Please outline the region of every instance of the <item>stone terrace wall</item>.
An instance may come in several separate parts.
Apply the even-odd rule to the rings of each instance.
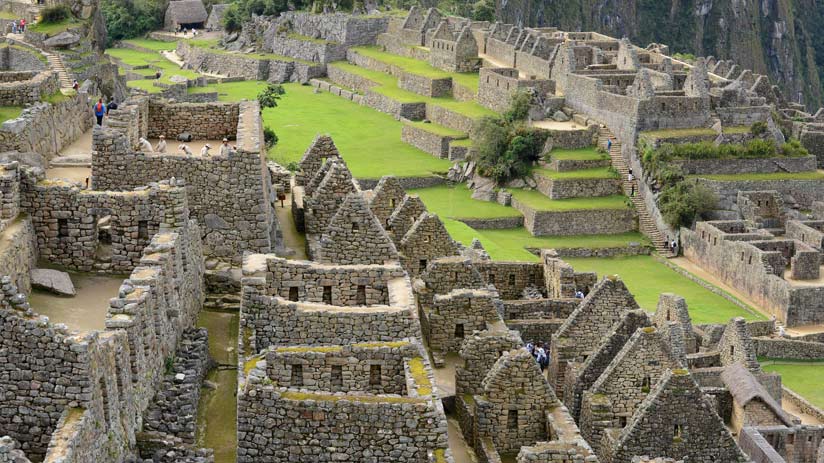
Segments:
[[[5,106],[20,106],[39,101],[44,97],[51,95],[59,91],[59,85],[57,73],[49,71],[39,72],[40,73],[20,71],[18,72],[0,72],[0,105]]]
[[[35,238],[35,231],[30,218],[18,218],[3,231],[7,245],[0,249],[0,275],[7,275],[20,291],[28,294],[31,290],[31,282],[30,271],[35,268],[38,255]]]
[[[636,230],[636,223],[633,211],[629,209],[615,209],[564,211],[538,211],[514,198],[512,202],[513,206],[524,214],[524,225],[533,236],[556,235],[602,234],[612,234],[623,233]]]
[[[123,273],[129,271],[141,261],[143,248],[148,245],[152,236],[159,231],[183,227],[188,220],[188,209],[185,191],[182,187],[156,184],[138,191],[126,192],[103,192],[82,190],[74,183],[46,180],[36,183],[31,179],[25,179],[21,206],[30,212],[35,230],[37,245],[41,257],[53,263],[74,269],[89,271],[97,269]],[[97,221],[110,215],[111,258],[101,260],[98,255],[100,240]]]
[[[394,461],[400,463],[419,463],[429,461],[429,453],[446,447],[446,422],[441,408],[431,399],[390,396],[345,396],[296,392],[250,381],[238,396],[238,463],[267,462],[288,462],[298,458],[303,462],[317,463],[339,461]],[[295,419],[296,415],[313,419]],[[346,420],[346,426],[341,427],[341,420]]]
[[[804,208],[810,208],[813,202],[818,201],[824,196],[824,182],[817,180],[794,180],[790,179],[780,180],[763,180],[729,181],[710,180],[701,178],[700,181],[716,193],[719,199],[718,209],[737,210],[736,205],[738,191],[763,191],[774,190],[779,192],[784,198],[792,197],[798,205]]]
[[[758,357],[763,357],[787,359],[796,359],[815,360],[824,359],[824,343],[802,341],[783,338],[774,339],[776,338],[757,337],[753,339]]]
[[[40,53],[34,49],[15,43],[13,45],[0,47],[0,69],[15,71],[41,71],[47,69],[48,65]]]
[[[331,293],[331,304],[339,306],[372,305],[386,305],[389,301],[389,284],[391,280],[405,278],[405,273],[399,264],[381,265],[339,265],[321,264],[305,261],[288,260],[271,255],[254,257],[266,259],[265,285],[263,294],[289,299],[296,290],[296,301],[322,303],[324,288],[329,286]],[[364,301],[358,301],[358,286],[363,286]]]
[[[18,118],[5,121],[0,127],[0,151],[36,152],[47,158],[57,155],[64,147],[72,143],[92,126],[94,120],[87,94],[80,93],[55,104],[42,102],[36,103],[25,109]]]
[[[502,300],[522,299],[524,288],[532,287],[543,291],[544,283],[544,270],[542,264],[522,262],[480,261],[472,264],[480,274],[486,284],[495,286]]]
[[[93,143],[92,170],[92,188],[100,190],[127,190],[136,188],[157,180],[174,177],[185,180],[191,214],[201,225],[207,255],[231,259],[239,264],[243,251],[268,252],[279,243],[278,228],[271,201],[271,183],[265,157],[260,154],[263,138],[258,104],[254,102],[241,102],[236,127],[230,132],[237,135],[238,153],[232,156],[188,157],[171,154],[144,153],[130,149],[128,138],[118,131],[106,128],[95,128]],[[229,130],[230,117],[219,123],[220,130]],[[136,126],[136,115],[129,115],[130,125]],[[196,104],[172,105],[178,108],[200,106]],[[233,105],[222,105],[227,111],[234,112]],[[221,105],[203,104],[218,111]],[[158,131],[149,124],[149,132]]]
[[[261,80],[273,83],[294,82],[304,82],[310,79],[323,76],[325,66],[319,64],[315,65],[300,62],[274,59],[263,59],[247,56],[237,53],[216,53],[202,48],[189,45],[184,41],[179,41],[177,48],[177,52],[186,64],[187,68],[202,72],[207,72],[229,77],[237,77],[247,80]]]
[[[275,35],[274,39],[271,45],[271,51],[276,54],[312,62],[327,64],[334,61],[341,61],[346,59],[346,54],[347,46],[335,43],[327,42],[318,42],[291,38],[286,35]]]
[[[816,159],[813,155],[804,157],[786,158],[742,159],[728,159],[718,160],[712,159],[690,160],[676,160],[671,163],[680,167],[685,175],[737,174],[754,173],[801,172],[810,172],[816,170]]]
[[[324,14],[313,14],[298,12],[287,12],[282,15],[285,21],[288,21],[296,32],[302,35],[318,38],[350,46],[374,44],[376,39],[379,34],[386,32],[390,19],[386,16],[373,16],[369,15],[357,16],[342,13]]]
[[[173,103],[164,101],[150,100],[148,108],[148,138],[156,138],[163,134],[171,142],[181,133],[190,133],[194,139],[218,140],[224,137],[235,139],[237,134],[240,109],[240,103]]]
[[[273,348],[266,353],[266,376],[278,387],[287,387],[326,392],[366,392],[372,394],[390,394],[407,395],[406,383],[404,379],[404,360],[421,355],[419,344],[406,341],[388,343],[367,343],[339,346],[301,346]],[[370,373],[373,365],[380,365],[380,380],[375,382]],[[300,365],[300,376],[296,377],[295,365]],[[337,378],[333,369],[339,367]]]

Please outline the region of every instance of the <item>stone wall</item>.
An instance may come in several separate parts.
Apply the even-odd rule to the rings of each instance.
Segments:
[[[276,35],[271,45],[271,49],[272,53],[314,63],[318,63],[327,64],[331,62],[345,60],[346,54],[347,46],[332,42],[304,40],[286,35]]]
[[[16,42],[12,42],[7,46],[0,46],[0,69],[15,71],[39,71],[46,70],[48,67],[45,57],[41,55],[39,51]]]
[[[814,156],[806,156],[804,157],[782,158],[729,159],[718,160],[714,159],[678,160],[671,161],[673,165],[679,166],[685,175],[739,174],[754,173],[803,172],[810,172],[816,170],[816,160]]]
[[[813,202],[821,199],[824,195],[824,182],[816,180],[795,180],[791,179],[777,180],[752,180],[730,181],[712,180],[699,177],[699,181],[709,187],[719,197],[718,209],[731,210],[736,210],[737,191],[762,191],[773,190],[777,191],[786,199],[791,196],[801,208],[810,208]]]
[[[229,104],[195,104],[185,103],[167,104],[174,109],[160,110],[164,114],[172,115],[187,111],[223,114],[215,117],[213,137],[221,133],[236,137],[237,153],[228,157],[215,154],[210,157],[186,157],[174,154],[145,153],[134,150],[131,145],[146,132],[158,135],[169,128],[152,125],[168,119],[164,117],[152,117],[151,113],[163,105],[158,103],[148,105],[130,101],[110,116],[110,127],[96,128],[93,135],[92,188],[99,190],[130,190],[158,180],[171,178],[184,179],[191,213],[203,226],[202,231],[207,255],[239,262],[244,251],[268,252],[279,244],[278,227],[272,206],[271,182],[262,149],[263,139],[258,102],[245,102]],[[188,125],[177,125],[177,130],[189,130],[206,137],[206,132],[198,132],[197,119],[191,118]],[[235,112],[238,114],[235,127],[230,128]]]
[[[385,32],[390,21],[390,17],[379,15],[353,15],[341,13],[323,14],[313,14],[302,12],[287,12],[281,16],[292,25],[293,30],[302,35],[351,46],[374,44],[378,34]]]
[[[402,141],[432,155],[442,159],[447,159],[449,155],[451,141],[461,138],[445,135],[441,135],[411,124],[404,124],[402,128],[401,137]]]
[[[784,338],[775,338],[757,337],[753,339],[758,357],[765,357],[781,359],[793,359],[816,360],[824,359],[824,344],[817,342],[812,342],[795,340]]]
[[[534,288],[544,293],[544,271],[543,266],[537,263],[519,262],[485,261],[478,261],[473,264],[480,274],[486,284],[495,286],[500,295],[501,299],[507,300],[522,299],[525,288]]]
[[[80,93],[75,96],[71,96],[56,104],[42,102],[36,103],[24,109],[19,118],[4,121],[0,127],[0,151],[36,152],[47,158],[55,156],[66,146],[72,143],[92,126],[95,118],[90,110],[91,105],[87,94]]]
[[[49,71],[38,72],[30,71],[15,71],[11,72],[0,72],[0,105],[5,106],[21,106],[40,101],[44,98],[50,96],[59,91],[59,85],[57,73]]]
[[[0,252],[0,275],[7,275],[20,291],[28,294],[31,290],[31,282],[30,271],[35,268],[38,256],[35,238],[35,231],[30,218],[18,218],[3,230],[7,244]]]
[[[520,79],[518,70],[513,68],[493,68],[487,67],[480,70],[479,86],[477,99],[480,104],[494,111],[502,113],[510,108],[512,97],[519,92],[532,91],[539,95],[543,95],[547,93],[554,93],[554,86],[550,80],[528,79]]]
[[[457,289],[446,294],[434,296],[431,308],[424,311],[426,319],[422,320],[424,335],[431,350],[444,353],[449,352],[458,352],[465,336],[477,331],[484,331],[487,327],[487,323],[494,323],[501,319],[496,308],[500,303],[497,299],[497,292],[486,290]]]
[[[296,82],[305,82],[310,79],[323,76],[326,67],[320,64],[309,64],[298,61],[271,59],[245,56],[239,53],[213,52],[203,48],[189,45],[184,41],[178,41],[177,52],[186,64],[187,68],[197,71],[210,73],[228,77],[240,77],[246,80],[261,80],[273,83]]]
[[[537,210],[519,201],[513,197],[512,202],[513,206],[524,214],[524,225],[533,236],[556,235],[607,234],[623,233],[636,230],[636,222],[633,211],[629,209],[611,209],[567,211],[543,211]]]
[[[148,127],[147,138],[157,138],[161,135],[166,136],[170,144],[182,133],[190,133],[195,140],[218,140],[225,137],[233,140],[237,137],[240,109],[240,104],[212,103],[172,103],[164,101],[149,100],[148,111]]]
[[[538,174],[533,177],[537,183],[537,190],[551,199],[566,199],[584,197],[594,197],[615,195],[623,193],[621,180],[617,178],[593,179],[552,179]]]

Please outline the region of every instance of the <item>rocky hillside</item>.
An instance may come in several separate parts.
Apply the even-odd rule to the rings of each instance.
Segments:
[[[737,63],[758,73],[768,73],[782,88],[786,97],[794,101],[801,101],[813,110],[822,104],[822,85],[821,78],[824,74],[824,33],[821,28],[824,17],[824,1],[820,0],[497,0],[497,18],[504,22],[533,26],[556,26],[564,30],[593,30],[617,37],[629,36],[637,45],[658,42],[669,45],[673,52],[690,53],[700,56],[712,55],[726,59],[734,59]]]

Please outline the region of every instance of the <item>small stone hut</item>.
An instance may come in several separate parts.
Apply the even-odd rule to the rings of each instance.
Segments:
[[[194,28],[199,29],[203,28],[208,18],[208,14],[204,5],[201,0],[174,0],[169,3],[165,16],[164,25],[166,30],[173,31],[177,30],[181,26],[188,29]]]

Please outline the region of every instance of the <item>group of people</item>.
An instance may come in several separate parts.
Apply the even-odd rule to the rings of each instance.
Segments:
[[[108,105],[104,103],[102,98],[99,98],[97,103],[94,104],[93,109],[96,119],[97,125],[102,126],[103,122],[103,118],[109,114],[110,110],[115,110],[119,108],[117,104],[113,99]]]
[[[146,152],[167,153],[167,143],[164,135],[160,135],[158,143],[153,147],[149,141],[141,137],[139,143],[141,151]],[[231,159],[236,152],[237,148],[229,144],[228,138],[223,138],[219,151],[220,156],[225,156]],[[191,158],[194,154],[189,145],[181,142],[178,146],[178,153]],[[207,142],[200,151],[200,157],[209,157],[213,154],[211,152],[212,146]]]
[[[666,242],[667,246],[671,253],[677,256],[678,254],[678,242],[676,239],[672,239],[671,240],[669,236],[666,237]]]
[[[538,364],[542,372],[547,368],[549,364],[549,360],[548,353],[549,345],[542,342],[538,342],[534,344],[530,342],[526,344],[527,351],[531,354]]]
[[[11,32],[13,34],[20,34],[24,33],[27,25],[25,18],[20,18],[22,19],[12,21],[10,24]]]

